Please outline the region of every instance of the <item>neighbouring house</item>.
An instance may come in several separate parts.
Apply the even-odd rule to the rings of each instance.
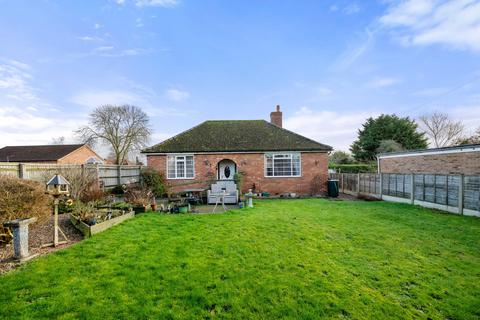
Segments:
[[[252,189],[256,192],[267,192],[274,196],[289,193],[303,195],[311,193],[313,180],[321,182],[322,193],[326,191],[326,182],[328,178],[328,152],[332,150],[330,146],[323,144],[282,128],[282,113],[278,105],[276,111],[271,113],[271,121],[259,120],[218,120],[206,121],[194,127],[143,151],[147,158],[147,165],[164,173],[172,192],[178,192],[195,189],[209,189],[213,183],[222,182],[235,183],[237,174],[241,175],[241,192]]]
[[[0,149],[0,162],[41,163],[64,164],[86,164],[103,163],[103,159],[93,150],[87,144],[66,144],[64,145],[44,145],[22,146],[7,146]]]
[[[427,173],[450,174],[466,174],[471,175],[480,174],[480,144],[473,144],[471,145],[466,145],[450,147],[399,152],[385,153],[377,155],[378,161],[378,171],[381,173]]]

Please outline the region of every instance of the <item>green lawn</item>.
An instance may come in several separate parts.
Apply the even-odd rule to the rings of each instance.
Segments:
[[[125,319],[129,318],[178,319],[230,318],[241,319],[312,319],[316,318],[389,319],[480,319],[480,219],[444,214],[408,205],[380,202],[311,200],[282,200],[257,202],[255,208],[218,215],[169,215],[147,214],[139,216],[92,238],[51,255],[39,258],[17,270],[0,277],[0,319],[34,318],[55,319]]]

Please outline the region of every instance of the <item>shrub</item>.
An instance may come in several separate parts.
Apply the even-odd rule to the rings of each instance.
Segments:
[[[128,203],[124,202],[117,202],[112,205],[112,208],[122,210],[129,211],[131,207],[132,206]]]
[[[94,203],[86,203],[77,202],[73,207],[72,211],[72,215],[78,219],[83,221],[86,222],[91,220],[95,218],[97,209],[95,207]]]
[[[40,221],[45,221],[52,215],[51,199],[45,192],[45,186],[39,182],[28,180],[24,180],[14,177],[0,176],[0,225],[7,221],[22,218],[36,217]]]
[[[243,185],[244,177],[244,173],[242,172],[238,172],[234,174],[234,180],[237,185],[237,187],[240,193],[241,193]]]
[[[330,164],[329,167],[330,169],[334,169],[339,173],[363,173],[376,172],[378,167],[374,164]]]
[[[135,206],[141,206],[145,207],[150,204],[150,203],[152,199],[153,195],[152,191],[148,188],[142,185],[138,185],[132,184],[126,187],[125,197],[124,198],[126,202]]]
[[[73,208],[73,203],[75,202],[71,199],[60,199],[59,202],[58,209],[59,214],[68,213],[72,212]]]
[[[98,185],[94,184],[89,188],[83,191],[80,197],[80,200],[85,203],[92,202],[100,202],[104,200],[105,200],[106,195],[105,193]]]
[[[93,168],[83,167],[67,167],[63,168],[56,168],[54,172],[45,172],[42,177],[45,183],[52,177],[54,173],[58,173],[64,177],[68,180],[70,184],[69,188],[71,197],[76,200],[80,200],[84,192],[97,185],[98,183],[96,172]]]
[[[164,195],[167,191],[166,183],[164,174],[159,172],[149,167],[142,169],[140,173],[141,181],[142,186],[149,188],[152,192],[154,196],[159,197]]]

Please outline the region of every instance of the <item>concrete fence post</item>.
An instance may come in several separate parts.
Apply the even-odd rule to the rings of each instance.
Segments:
[[[85,172],[86,174],[85,164],[81,164],[81,175],[82,179],[86,176]]]
[[[464,176],[462,173],[460,176],[459,188],[458,197],[458,212],[459,214],[463,215],[464,199]]]
[[[120,164],[118,165],[117,166],[117,185],[121,186],[122,184],[122,179],[121,181],[122,175],[122,168]]]
[[[360,173],[357,173],[357,192],[359,195],[360,191]]]
[[[18,171],[18,177],[21,179],[26,179],[27,177],[26,164],[22,163],[19,163],[18,168],[19,166]]]
[[[410,201],[412,205],[414,204],[415,196],[415,175],[413,172],[410,176],[411,180],[411,190]]]
[[[381,200],[383,197],[383,174],[381,173],[379,173],[379,194]]]
[[[100,174],[99,164],[97,163],[96,163],[94,168],[97,182],[98,182],[99,186],[101,186],[102,185]]]
[[[344,174],[342,173],[340,173],[341,183],[341,188],[343,194],[345,192],[344,181]]]

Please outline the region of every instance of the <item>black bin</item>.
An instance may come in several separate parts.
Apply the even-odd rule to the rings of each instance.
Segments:
[[[339,180],[328,180],[327,182],[327,186],[328,196],[331,197],[338,197],[339,193]]]

